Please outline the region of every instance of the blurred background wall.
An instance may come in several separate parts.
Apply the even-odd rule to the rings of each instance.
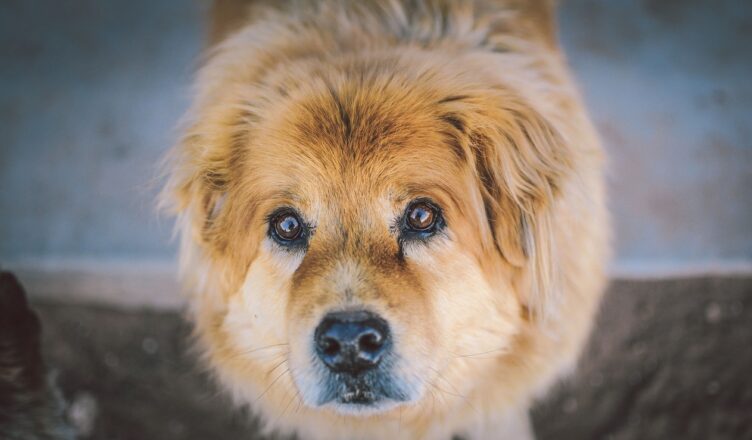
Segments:
[[[124,262],[170,262],[176,250],[171,240],[171,220],[156,216],[153,202],[158,161],[175,139],[175,126],[189,102],[189,85],[201,48],[206,2],[178,0],[4,0],[0,5],[0,264],[7,267]],[[560,13],[561,37],[578,81],[610,156],[610,199],[616,230],[616,268],[705,267],[749,266],[752,253],[752,2],[739,0],[564,0]]]

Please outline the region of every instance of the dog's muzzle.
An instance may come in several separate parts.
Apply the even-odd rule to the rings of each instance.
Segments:
[[[391,369],[391,361],[393,357],[393,341],[388,323],[382,318],[371,312],[360,310],[358,311],[340,311],[327,314],[322,320],[314,332],[315,353],[325,367],[323,389],[319,404],[334,402],[352,407],[372,407],[383,401],[405,401],[407,396],[396,385]]]

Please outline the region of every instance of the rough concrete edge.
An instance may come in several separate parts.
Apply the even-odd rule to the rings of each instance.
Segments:
[[[33,299],[80,303],[98,304],[129,309],[139,309],[144,308],[169,311],[180,309],[184,304],[176,277],[176,263],[166,260],[100,260],[73,258],[60,259],[21,259],[9,261],[0,261],[0,269],[15,272]],[[641,261],[618,261],[609,269],[612,280],[653,280],[718,276],[727,277],[752,276],[752,260],[719,260],[699,262]]]
[[[734,259],[722,259],[693,261],[649,260],[620,260],[613,263],[608,273],[613,280],[661,280],[683,278],[692,278],[712,276],[721,277],[727,277],[748,276],[752,275],[752,260]]]
[[[144,308],[168,311],[180,309],[184,303],[176,277],[177,269],[174,262],[163,260],[103,260],[81,259],[24,259],[11,261],[0,261],[0,269],[13,271],[24,285],[31,298],[35,299],[96,304],[132,309]]]

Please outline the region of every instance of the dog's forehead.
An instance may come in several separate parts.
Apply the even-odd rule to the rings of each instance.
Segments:
[[[288,102],[276,121],[272,119],[266,128],[267,139],[261,140],[253,161],[272,184],[276,184],[292,201],[303,204],[369,207],[378,210],[400,204],[416,196],[450,197],[460,186],[458,181],[466,159],[457,153],[456,137],[433,107],[422,102],[405,105],[406,96],[400,101],[386,93],[377,94],[362,90],[351,93],[329,89],[319,94]]]

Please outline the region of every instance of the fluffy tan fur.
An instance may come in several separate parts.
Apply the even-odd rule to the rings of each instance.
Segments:
[[[236,399],[261,415],[268,429],[314,439],[449,438],[455,434],[475,439],[528,437],[527,406],[574,364],[588,334],[604,283],[608,233],[602,177],[603,155],[555,41],[551,6],[548,1],[499,0],[275,1],[217,2],[211,29],[212,48],[198,76],[196,96],[182,143],[174,150],[165,196],[179,217],[181,271],[200,343],[215,374]],[[312,331],[327,311],[361,305],[382,315],[393,328],[399,373],[411,391],[410,401],[376,412],[356,416],[310,403],[317,384],[310,367]],[[415,197],[429,197],[443,208],[447,232],[425,244],[406,246],[401,257],[393,223]],[[305,253],[286,253],[267,237],[267,217],[279,206],[295,206],[316,228]]]

